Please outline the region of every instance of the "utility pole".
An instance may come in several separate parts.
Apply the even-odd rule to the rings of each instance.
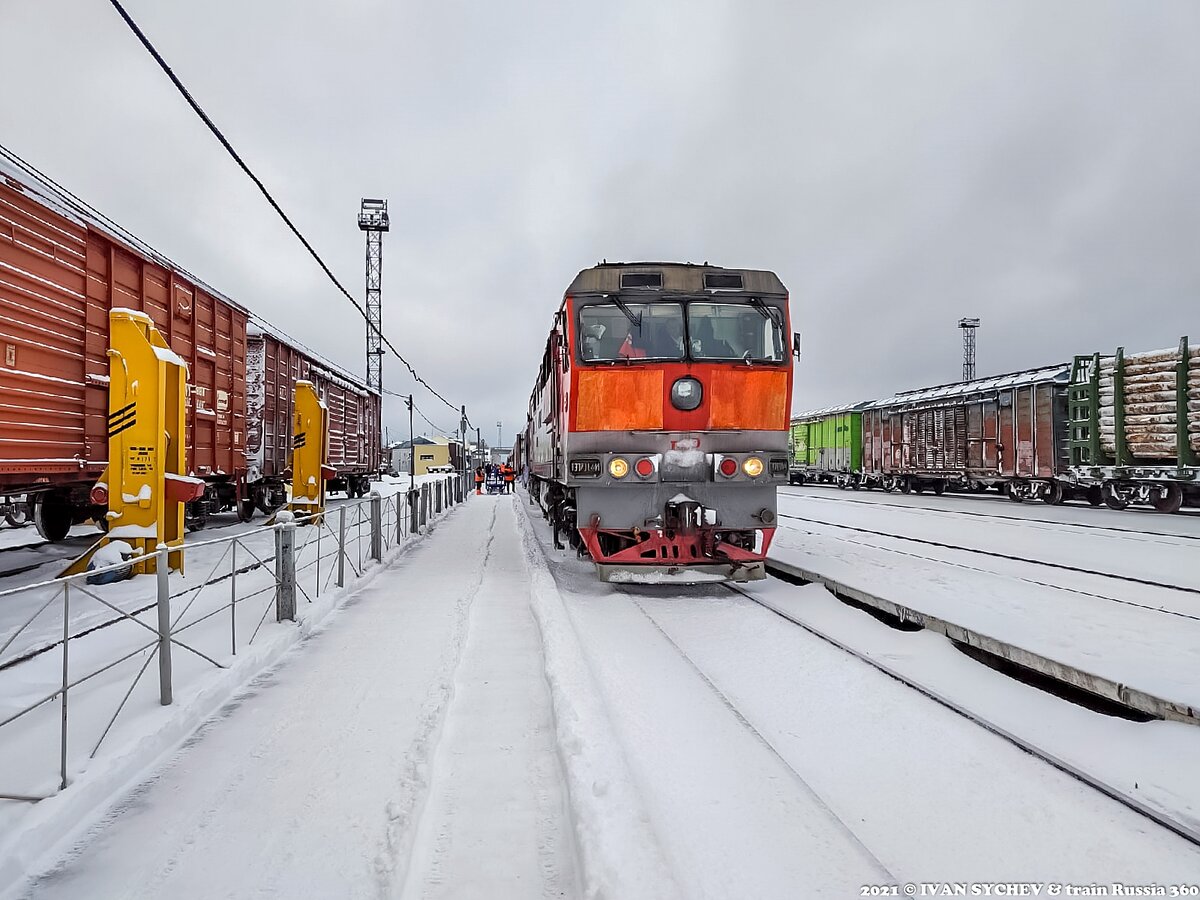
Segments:
[[[963,361],[962,380],[965,382],[974,380],[976,376],[976,331],[980,325],[980,318],[961,318],[957,326],[962,330],[963,338]]]
[[[413,396],[411,393],[406,401],[409,414],[410,436],[410,461],[409,465],[410,473],[410,491],[414,490],[415,478],[415,447],[413,429]]]
[[[358,222],[360,229],[366,233],[366,302],[367,324],[366,344],[367,366],[367,384],[374,391],[382,393],[382,359],[383,353],[381,319],[382,243],[382,234],[390,229],[386,200],[362,198]]]

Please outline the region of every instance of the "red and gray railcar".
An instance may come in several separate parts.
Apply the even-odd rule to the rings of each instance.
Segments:
[[[231,508],[247,519],[256,505],[269,510],[286,499],[289,425],[293,381],[306,377],[316,382],[331,410],[331,463],[337,470],[336,486],[362,492],[378,467],[380,398],[357,380],[254,319],[248,309],[216,291],[0,147],[0,495],[27,495],[39,531],[51,541],[63,538],[72,525],[91,518],[103,524],[107,495],[97,482],[107,464],[108,311],[116,307],[145,311],[189,369],[187,434],[189,471],[209,484],[203,499],[188,505],[187,516],[191,528],[202,526],[210,513]],[[261,346],[262,372],[247,366],[249,352]],[[248,376],[261,391],[248,399]],[[250,450],[248,435],[261,436],[261,444]]]
[[[765,577],[765,557],[776,527],[776,489],[788,476],[788,424],[792,367],[787,290],[773,272],[670,263],[606,263],[580,272],[569,287],[554,320],[531,398],[524,447],[532,495],[540,501],[556,533],[594,561],[601,578],[617,581],[752,579]]]
[[[863,451],[862,472],[864,483],[893,490],[941,493],[948,488],[972,491],[1000,488],[1013,500],[1041,498],[1053,504],[1075,495],[1077,489],[1060,477],[1069,467],[1067,396],[1070,367],[1064,364],[901,393],[868,405],[862,412]],[[1099,504],[1098,492],[1079,489],[1078,493]]]

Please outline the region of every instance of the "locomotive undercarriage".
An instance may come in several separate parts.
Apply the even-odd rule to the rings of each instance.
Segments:
[[[557,482],[532,478],[529,491],[553,529],[555,548],[565,549],[564,539],[583,558],[592,559],[602,580],[620,582],[755,580],[765,578],[765,557],[775,530],[774,485],[743,485],[715,491],[726,503],[714,502],[712,485],[680,484],[663,485],[659,491],[648,485],[619,489],[580,489]]]

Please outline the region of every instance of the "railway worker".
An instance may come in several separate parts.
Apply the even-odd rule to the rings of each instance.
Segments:
[[[482,494],[482,489],[485,479],[485,474],[484,467],[481,465],[476,467],[474,475],[476,494],[478,495]]]
[[[647,354],[646,349],[642,346],[640,329],[632,323],[628,323],[627,332],[617,351],[617,356],[624,359],[639,358],[645,358]],[[635,337],[635,330],[638,335]]]
[[[705,316],[695,321],[692,331],[692,351],[694,355],[710,358],[734,358],[735,354],[731,346],[725,341],[715,336],[711,320]]]
[[[506,493],[512,493],[514,489],[515,475],[515,470],[513,466],[506,463],[503,468],[503,474]]]

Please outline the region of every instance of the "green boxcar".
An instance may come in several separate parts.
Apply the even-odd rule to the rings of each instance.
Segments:
[[[792,461],[789,477],[790,483],[801,484],[806,482],[831,483],[853,487],[859,487],[862,464],[862,408],[865,403],[819,410],[794,417],[791,422]]]

